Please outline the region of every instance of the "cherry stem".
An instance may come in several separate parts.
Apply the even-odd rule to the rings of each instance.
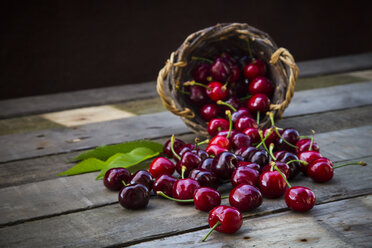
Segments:
[[[175,137],[173,134],[171,137],[171,150],[173,154],[173,156],[177,158],[179,160],[182,158],[175,152],[174,147]]]
[[[291,147],[292,147],[296,149],[298,148],[298,147],[290,143],[284,139],[283,138],[279,132],[278,133],[278,129],[275,125],[274,119],[274,115],[273,112],[268,112],[268,114],[270,118],[271,124],[274,129],[275,133],[277,134],[279,138],[283,140],[283,142],[290,146]]]
[[[156,194],[170,200],[178,202],[183,202],[187,203],[194,202],[194,200],[192,199],[179,199],[173,198],[169,196],[167,196],[164,192],[160,191],[157,191]]]
[[[209,90],[211,90],[213,89],[203,84],[193,81],[188,81],[190,82],[186,82],[185,81],[184,86],[193,86],[195,85],[203,87]]]
[[[335,169],[346,166],[352,165],[356,165],[367,166],[367,163],[363,161],[358,161],[360,162],[352,162],[339,165],[333,166],[333,169]]]
[[[187,166],[182,166],[181,174],[181,178],[184,179],[184,174],[187,168],[185,167]]]
[[[273,166],[276,171],[278,171],[285,181],[286,183],[289,187],[290,189],[292,187],[290,183],[288,181],[286,177],[279,169],[276,165],[274,161],[273,164],[274,162]]]
[[[237,112],[237,109],[230,104],[222,101],[220,100],[219,99],[216,103],[219,105],[223,105],[229,107],[232,111]]]
[[[221,224],[220,221],[217,221],[216,223],[209,231],[204,237],[202,240],[203,243],[208,237],[215,229],[216,228]]]
[[[127,186],[126,182],[123,180],[121,180],[122,184],[125,186]]]
[[[310,144],[309,151],[312,151],[312,148],[314,140],[315,131],[313,129],[312,131],[312,135]]]
[[[272,142],[269,147],[269,154],[274,161],[276,161],[276,159],[274,155],[273,154],[274,145]]]
[[[213,61],[209,59],[201,57],[192,56],[192,60],[198,60],[207,62],[211,64],[213,63]]]
[[[231,111],[228,110],[224,113],[228,116],[229,124],[229,130],[227,135],[226,137],[228,140],[231,134],[232,128],[232,124]]]
[[[264,146],[266,146],[265,142],[268,137],[272,134],[272,129],[270,129],[267,134],[265,138],[263,138],[263,134],[262,130],[259,130],[259,134],[261,139],[261,142],[255,147],[258,148],[262,145],[264,144]]]
[[[271,122],[272,127],[275,127],[274,115],[273,112],[267,112],[267,116],[268,114]]]
[[[187,92],[181,89],[178,90],[181,94],[190,95],[192,94],[189,92]]]
[[[242,102],[250,98],[251,96],[252,98],[252,95],[248,95],[246,96],[238,99]]]
[[[297,162],[301,163],[306,166],[308,165],[308,162],[301,160],[291,160],[286,163],[288,165],[293,162]]]
[[[205,140],[197,143],[195,140],[195,146],[197,147],[201,145],[209,143],[210,140],[208,139]]]
[[[248,51],[250,57],[252,62],[254,61],[254,60],[250,44],[250,38],[249,37],[245,40],[247,41]]]
[[[257,111],[257,114],[256,119],[257,125],[259,125],[260,121],[260,111]]]
[[[228,199],[229,197],[229,195],[225,196],[221,196],[221,199]]]

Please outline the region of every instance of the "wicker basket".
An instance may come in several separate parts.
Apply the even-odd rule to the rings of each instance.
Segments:
[[[235,23],[229,24],[219,24],[199,31],[189,35],[183,43],[176,51],[171,53],[170,59],[168,59],[165,66],[160,70],[157,81],[157,90],[164,105],[167,109],[176,115],[180,116],[187,126],[193,131],[199,135],[208,136],[206,128],[207,123],[198,115],[197,109],[188,102],[186,95],[179,91],[181,84],[191,79],[191,72],[198,62],[191,60],[192,56],[211,58],[227,50],[227,48],[235,54],[248,55],[247,38],[251,39],[251,47],[254,57],[266,61],[267,67],[267,75],[275,85],[275,90],[271,102],[270,109],[274,114],[275,121],[280,119],[284,111],[289,104],[292,98],[297,77],[298,77],[298,68],[291,54],[284,48],[278,48],[269,35],[247,24]],[[270,124],[269,116],[261,117],[260,128],[268,127]]]

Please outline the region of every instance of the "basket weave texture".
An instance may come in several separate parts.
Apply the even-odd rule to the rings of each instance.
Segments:
[[[201,136],[208,136],[206,128],[207,124],[198,114],[198,108],[190,104],[185,94],[180,91],[183,83],[191,80],[192,71],[199,62],[192,60],[192,56],[210,58],[227,51],[230,53],[243,56],[248,54],[247,39],[250,39],[250,45],[252,50],[253,56],[266,62],[267,68],[267,75],[275,85],[275,90],[271,100],[270,110],[274,113],[275,120],[280,119],[284,111],[288,106],[293,96],[295,85],[299,71],[293,57],[286,48],[278,48],[269,35],[247,24],[241,23],[231,23],[227,24],[218,24],[196,32],[188,36],[182,44],[176,51],[172,52],[164,67],[160,70],[157,81],[157,91],[165,107],[174,114],[179,116],[192,131]],[[262,116],[261,121],[259,126],[261,129],[270,126],[270,120],[268,116]]]

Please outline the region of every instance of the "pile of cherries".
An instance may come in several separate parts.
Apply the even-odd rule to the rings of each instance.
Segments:
[[[238,111],[231,113],[228,109],[226,113],[228,125],[224,129],[219,126],[211,126],[208,130],[213,138],[200,142],[196,139],[195,144],[187,143],[173,137],[164,144],[163,151],[164,156],[155,158],[150,165],[149,170],[140,170],[132,175],[125,168],[115,168],[108,171],[104,178],[104,185],[111,190],[119,190],[119,202],[124,208],[131,209],[145,208],[149,201],[151,190],[158,195],[183,204],[193,203],[196,209],[203,211],[209,211],[209,224],[212,229],[203,240],[214,230],[225,233],[233,233],[240,229],[242,222],[242,216],[241,212],[250,211],[259,207],[263,201],[263,197],[272,198],[278,198],[284,196],[285,202],[291,210],[303,212],[308,211],[314,207],[316,198],[313,192],[309,188],[301,186],[292,187],[288,181],[296,177],[300,172],[318,182],[326,182],[332,179],[334,169],[348,164],[333,166],[332,161],[322,156],[319,150],[319,146],[314,141],[314,135],[310,137],[300,136],[299,132],[293,128],[280,128],[275,125],[272,112],[268,113],[271,120],[272,127],[262,130],[258,129],[258,123],[247,115]],[[227,197],[231,206],[221,205],[221,195],[217,190],[220,184],[232,183],[233,188]],[[349,164],[355,164],[366,165],[363,162]],[[208,123],[213,123],[213,119]]]

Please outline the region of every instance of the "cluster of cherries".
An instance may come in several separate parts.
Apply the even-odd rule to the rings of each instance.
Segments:
[[[203,240],[214,230],[226,233],[233,233],[240,229],[242,222],[242,211],[250,211],[257,208],[262,204],[263,196],[269,198],[278,198],[284,195],[285,201],[288,207],[295,211],[305,212],[313,208],[315,204],[315,195],[309,188],[300,186],[292,187],[288,181],[294,178],[301,172],[318,182],[326,182],[332,179],[334,169],[348,164],[333,166],[333,162],[322,156],[319,151],[319,147],[314,141],[314,136],[310,137],[300,136],[297,130],[290,128],[279,128],[275,125],[272,112],[268,113],[271,119],[272,127],[262,130],[258,129],[258,123],[254,120],[249,119],[249,125],[242,128],[238,125],[244,123],[250,117],[237,111],[233,113],[226,111],[228,126],[209,129],[212,139],[200,142],[196,139],[195,144],[187,143],[173,137],[164,144],[163,151],[165,157],[158,157],[152,161],[148,171],[142,170],[138,171],[132,175],[125,168],[115,168],[108,171],[104,178],[104,185],[111,190],[120,190],[119,197],[119,203],[124,207],[130,209],[139,209],[147,206],[151,189],[156,194],[182,204],[193,203],[196,209],[203,211],[209,211],[209,224],[212,228]],[[228,197],[230,206],[220,205],[222,197],[217,189],[220,185],[230,181],[233,187]],[[200,148],[204,144],[208,144],[205,149]],[[355,164],[365,165],[364,161]]]

